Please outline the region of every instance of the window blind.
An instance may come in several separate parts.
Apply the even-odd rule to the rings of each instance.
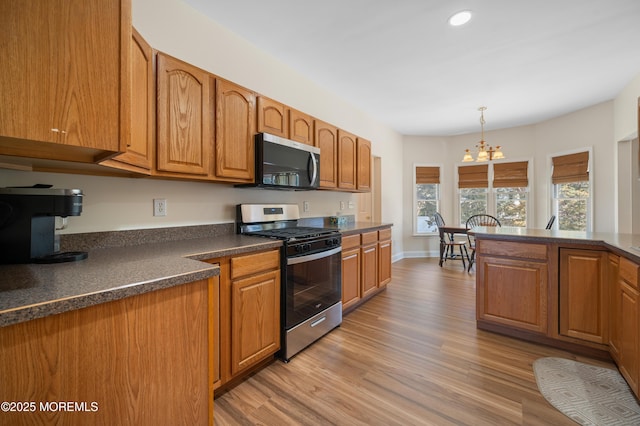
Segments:
[[[493,165],[494,178],[493,179],[493,187],[528,187],[528,161],[519,161],[521,162],[497,163]]]
[[[488,188],[488,167],[487,163],[482,165],[464,166],[458,167],[458,188]]]
[[[553,184],[589,181],[589,172],[588,168],[589,158],[589,152],[583,152],[572,154],[554,157],[552,159],[553,166],[552,179]]]
[[[440,184],[440,167],[416,167],[416,184]]]

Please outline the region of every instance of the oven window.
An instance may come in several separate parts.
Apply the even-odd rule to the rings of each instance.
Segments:
[[[286,310],[286,328],[293,327],[341,300],[341,254],[337,253],[327,257],[287,266],[287,276],[285,300]]]

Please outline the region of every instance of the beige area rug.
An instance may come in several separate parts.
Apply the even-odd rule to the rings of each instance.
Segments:
[[[567,359],[548,357],[538,359],[532,364],[538,386],[540,391],[547,401],[564,414],[581,425],[640,425],[640,406],[620,373],[616,370],[594,366]]]

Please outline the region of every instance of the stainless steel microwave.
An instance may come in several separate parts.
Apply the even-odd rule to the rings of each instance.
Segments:
[[[255,184],[241,186],[252,186],[275,189],[302,190],[308,190],[317,189],[319,185],[320,167],[320,149],[316,147],[290,140],[266,133],[260,133],[255,136],[255,155],[256,160],[255,169]]]

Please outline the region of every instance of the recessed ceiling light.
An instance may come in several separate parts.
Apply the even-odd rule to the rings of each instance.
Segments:
[[[448,21],[451,26],[460,26],[466,24],[471,19],[472,15],[470,11],[462,11],[457,13],[450,17]]]

